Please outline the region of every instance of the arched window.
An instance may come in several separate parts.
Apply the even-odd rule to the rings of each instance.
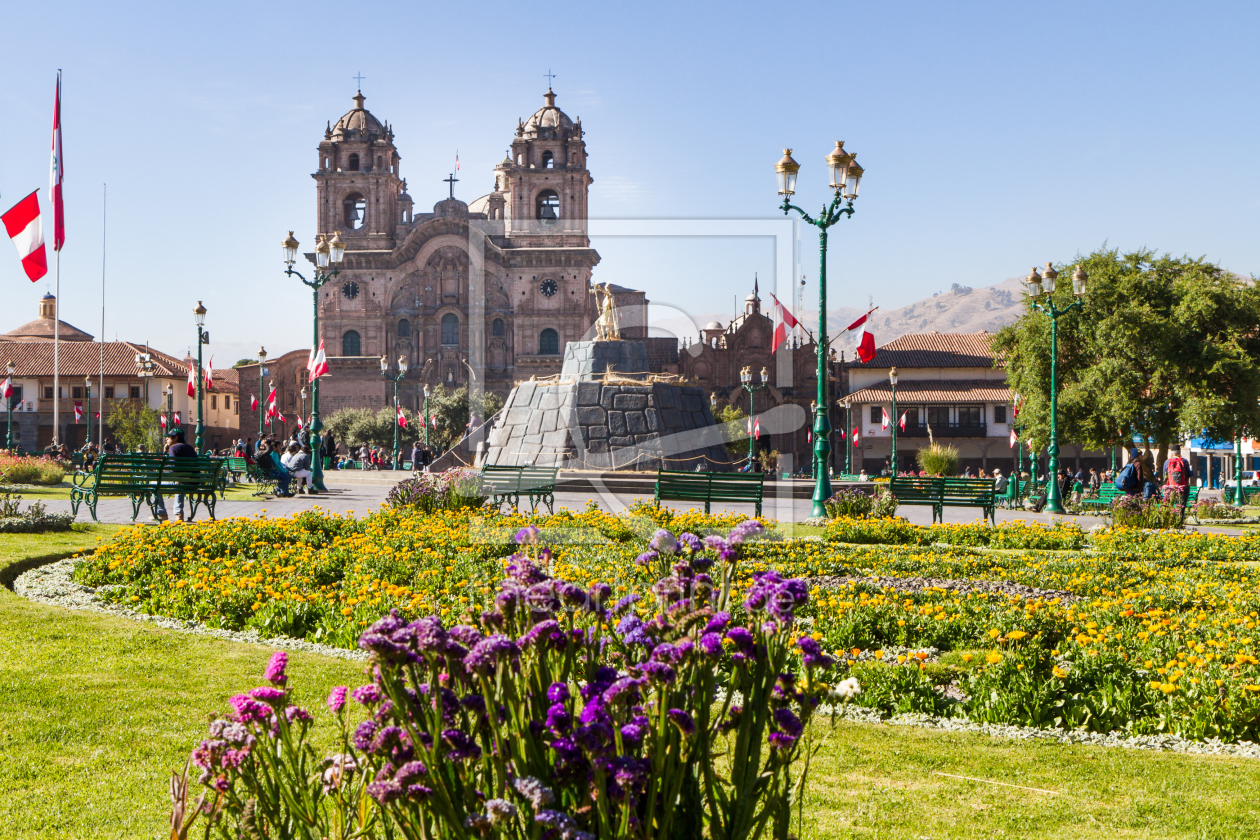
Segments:
[[[360,166],[359,161],[359,156],[356,152],[349,155],[348,164],[348,171],[359,171]]]
[[[503,320],[496,318],[492,323],[492,336],[501,337],[505,335],[505,324]]]
[[[560,201],[557,193],[552,190],[546,190],[539,194],[536,203],[536,218],[546,225],[553,225],[560,219]]]
[[[554,157],[552,151],[545,151],[542,156],[542,167],[548,169],[554,168]]]
[[[441,323],[441,345],[459,345],[459,333],[460,327],[458,318],[454,313],[449,313],[443,316]]]
[[[343,200],[343,216],[346,227],[352,230],[361,230],[365,224],[366,208],[366,201],[363,196],[357,193],[352,193]]]
[[[402,319],[398,322],[397,335],[400,338],[408,338],[410,335],[410,322],[406,319]]]
[[[356,331],[350,330],[343,334],[342,343],[342,356],[357,356],[361,355],[361,343],[360,334]]]
[[[559,345],[558,334],[556,330],[548,328],[543,330],[539,337],[539,355],[559,355]]]

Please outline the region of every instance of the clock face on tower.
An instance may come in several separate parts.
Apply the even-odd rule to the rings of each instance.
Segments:
[[[359,287],[357,282],[349,281],[344,284],[343,285],[341,290],[343,295],[348,299],[354,299],[359,293]]]
[[[557,282],[551,279],[548,279],[543,281],[540,287],[540,290],[543,295],[547,297],[552,297],[557,293],[558,289]]]

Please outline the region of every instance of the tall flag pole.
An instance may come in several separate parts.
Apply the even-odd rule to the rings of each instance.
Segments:
[[[101,408],[97,415],[98,421],[98,442],[101,452],[104,452],[104,420],[103,413],[105,388],[104,383],[105,305],[106,252],[105,247],[107,198],[107,185],[103,183],[102,248],[101,317],[101,327],[98,394]]]
[[[60,290],[60,251],[64,244],[64,212],[62,188],[64,173],[62,147],[60,96],[61,69],[57,75],[50,163],[50,200],[53,219],[53,247],[56,254],[54,328],[54,383],[53,420],[54,442],[60,445],[59,404],[60,393],[59,378],[59,332],[61,299]]]

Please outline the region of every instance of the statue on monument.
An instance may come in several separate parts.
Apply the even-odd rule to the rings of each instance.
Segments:
[[[603,298],[601,303],[600,296],[601,288],[600,284],[594,284],[596,303],[599,314],[596,322],[597,340],[602,341],[615,341],[620,340],[619,329],[615,310],[614,297],[609,284],[605,283],[602,287]]]

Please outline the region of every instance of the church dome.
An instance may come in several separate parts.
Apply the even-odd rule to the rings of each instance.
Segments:
[[[356,107],[348,112],[339,119],[332,129],[332,139],[339,140],[361,139],[368,135],[384,136],[386,132],[385,125],[362,106],[366,97],[359,91],[353,98]]]
[[[556,94],[549,88],[545,96],[546,104],[532,115],[524,124],[524,134],[528,137],[534,137],[551,133],[558,129],[569,130],[574,127],[574,122],[565,113],[555,106]]]
[[[715,321],[711,321],[702,329],[705,331],[710,331],[715,330],[719,331],[724,330],[722,326],[719,322]]]

